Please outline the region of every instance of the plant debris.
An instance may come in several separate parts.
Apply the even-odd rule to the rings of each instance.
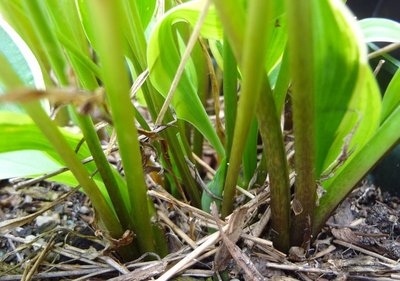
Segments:
[[[400,212],[400,199],[381,192],[379,188],[364,183],[345,200],[328,222],[322,233],[316,238],[308,251],[300,248],[292,248],[288,256],[274,249],[269,237],[269,191],[267,186],[251,190],[252,197],[224,221],[218,218],[214,209],[214,216],[174,198],[154,184],[148,192],[156,203],[160,221],[170,242],[170,254],[163,258],[150,253],[134,261],[122,264],[109,248],[114,242],[102,236],[96,236],[96,229],[93,229],[94,214],[85,195],[75,189],[70,189],[59,185],[43,182],[38,186],[13,189],[8,182],[4,182],[0,192],[0,281],[27,280],[112,280],[116,281],[135,280],[205,280],[212,277],[218,280],[400,280],[400,244],[398,240],[400,229],[398,220]],[[37,222],[40,217],[51,218],[51,227],[43,228]],[[135,237],[130,233],[129,240]]]

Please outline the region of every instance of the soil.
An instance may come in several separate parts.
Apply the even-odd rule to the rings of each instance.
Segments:
[[[142,257],[135,261],[123,264],[114,253],[112,241],[107,240],[98,229],[94,229],[95,219],[89,201],[84,194],[66,187],[46,182],[22,188],[15,188],[16,182],[2,181],[0,189],[0,281],[17,280],[154,280],[235,280],[400,280],[400,257],[399,226],[400,199],[366,183],[361,184],[342,204],[329,220],[321,233],[307,251],[292,247],[288,256],[274,249],[268,238],[269,220],[268,188],[264,187],[252,192],[255,198],[246,201],[241,194],[241,207],[236,210],[228,223],[215,219],[210,215],[173,199],[161,190],[153,186],[149,193],[158,206],[160,223],[164,226],[169,242],[171,254],[162,259],[154,255]],[[227,234],[218,239],[218,233],[210,234],[209,229],[223,227]]]

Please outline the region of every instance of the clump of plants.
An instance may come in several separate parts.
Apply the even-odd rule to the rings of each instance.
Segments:
[[[0,0],[1,15],[0,78],[3,94],[0,98],[0,160],[12,155],[14,162],[24,163],[18,173],[8,165],[1,165],[5,178],[14,176],[35,177],[65,165],[69,171],[55,176],[50,180],[82,188],[91,200],[104,235],[120,240],[126,231],[135,235],[134,242],[121,248],[120,252],[128,258],[147,252],[168,253],[163,231],[157,223],[155,206],[147,195],[147,177],[178,198],[209,212],[211,202],[216,201],[224,218],[231,213],[235,203],[236,186],[246,189],[267,182],[270,192],[274,246],[286,252],[293,245],[306,247],[318,233],[335,208],[366,174],[400,139],[400,75],[398,69],[382,98],[375,77],[368,63],[367,43],[384,41],[391,43],[400,41],[400,28],[398,23],[382,19],[370,19],[358,22],[340,0],[318,1],[212,0],[178,1],[78,0],[74,1],[28,0]],[[213,148],[218,165],[216,174],[204,189],[194,170],[197,156],[201,158],[205,144]],[[295,159],[293,168],[288,164],[282,122],[285,111],[292,113]],[[122,160],[123,174],[110,164],[106,156],[116,149]],[[214,123],[206,110],[207,100],[213,100]],[[259,135],[262,143],[262,157],[259,161],[257,147]],[[294,193],[292,192],[289,175],[295,173]],[[79,132],[71,132],[68,127],[79,128]],[[105,148],[100,141],[105,141],[110,144]],[[144,107],[151,118],[144,116]],[[221,93],[223,97],[223,111],[220,100]]]

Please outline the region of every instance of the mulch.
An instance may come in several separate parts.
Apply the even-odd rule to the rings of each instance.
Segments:
[[[163,258],[150,253],[128,263],[122,263],[113,250],[113,242],[104,237],[99,229],[94,229],[95,217],[88,198],[78,190],[44,181],[24,188],[19,182],[1,181],[0,186],[0,281],[27,280],[224,280],[400,280],[400,245],[399,241],[400,227],[399,222],[400,200],[364,181],[342,204],[329,220],[321,233],[307,250],[293,247],[287,255],[276,250],[269,239],[270,210],[268,185],[237,196],[241,204],[228,219],[223,221],[217,217],[177,200],[154,184],[149,187],[149,195],[156,204],[160,224],[164,227],[171,253]]]

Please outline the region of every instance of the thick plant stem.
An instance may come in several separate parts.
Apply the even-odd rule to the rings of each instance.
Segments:
[[[295,245],[302,245],[309,242],[311,237],[312,219],[313,210],[316,203],[315,147],[314,101],[314,78],[313,55],[313,46],[314,40],[313,35],[312,16],[312,1],[293,1],[287,0],[286,4],[288,12],[288,34],[289,60],[293,83],[292,101],[293,107],[293,116],[295,143],[295,168],[296,172],[295,195],[293,203],[293,209],[295,214],[291,232],[292,234],[291,243]]]
[[[260,127],[267,128],[264,130],[260,130],[266,155],[267,166],[269,174],[269,181],[271,197],[271,202],[270,204],[272,216],[272,231],[274,247],[282,251],[287,252],[289,248],[290,240],[290,186],[284,142],[276,107],[272,97],[269,85],[265,85],[259,99],[257,110],[257,117]],[[266,77],[264,81],[268,81]]]
[[[229,160],[229,164],[224,189],[222,208],[222,216],[226,216],[232,212],[236,184],[246,140],[253,115],[256,109],[257,103],[261,89],[262,80],[264,76],[264,64],[266,57],[265,48],[266,50],[268,35],[268,29],[263,27],[266,19],[268,19],[268,12],[270,12],[269,1],[259,0],[261,1],[253,1],[249,3],[249,13],[243,48],[243,54],[241,62],[241,66],[243,77],[242,89],[240,99],[238,104],[238,108],[231,153]]]
[[[257,113],[258,120],[265,151],[267,155],[267,164],[269,171],[271,198],[271,206],[273,225],[276,234],[274,238],[274,243],[276,247],[283,250],[287,250],[289,245],[289,229],[290,219],[289,215],[290,209],[290,189],[287,164],[282,133],[280,127],[280,123],[267,76],[264,73],[262,77],[263,81],[261,89],[261,94],[258,100]],[[241,24],[237,24],[242,21],[235,22],[230,20],[229,13],[232,12],[239,18],[243,18],[243,13],[238,9],[233,8],[235,4],[229,1],[214,0],[221,16],[228,37],[231,42],[233,51],[237,60],[240,62],[243,54],[244,31]],[[232,148],[232,154],[236,152]]]
[[[129,94],[129,81],[125,66],[123,47],[123,40],[120,31],[122,28],[120,24],[120,17],[121,9],[119,2],[109,1],[89,1],[93,19],[103,32],[95,34],[98,45],[98,54],[102,64],[103,75],[103,80],[110,104],[115,128],[126,179],[131,207],[131,213],[134,223],[133,227],[136,235],[139,248],[141,252],[152,252],[155,250],[149,212],[147,205],[147,188],[144,179],[141,154],[139,148],[138,135],[134,120],[134,111]]]
[[[389,150],[398,143],[400,136],[399,130],[400,118],[400,106],[398,106],[382,125],[375,134],[363,148],[352,158],[343,171],[338,175],[336,177],[330,185],[327,191],[320,200],[319,205],[315,210],[313,218],[314,222],[313,229],[313,235],[316,236],[323,226],[326,221],[339,204],[346,196],[379,160]]]
[[[103,151],[92,121],[90,117],[81,115],[74,110],[74,113],[79,123],[81,129],[84,134],[84,136],[97,167],[101,177],[104,183],[119,219],[123,228],[128,229],[131,224],[131,218],[127,207],[123,200],[120,188],[113,173],[109,163]]]

